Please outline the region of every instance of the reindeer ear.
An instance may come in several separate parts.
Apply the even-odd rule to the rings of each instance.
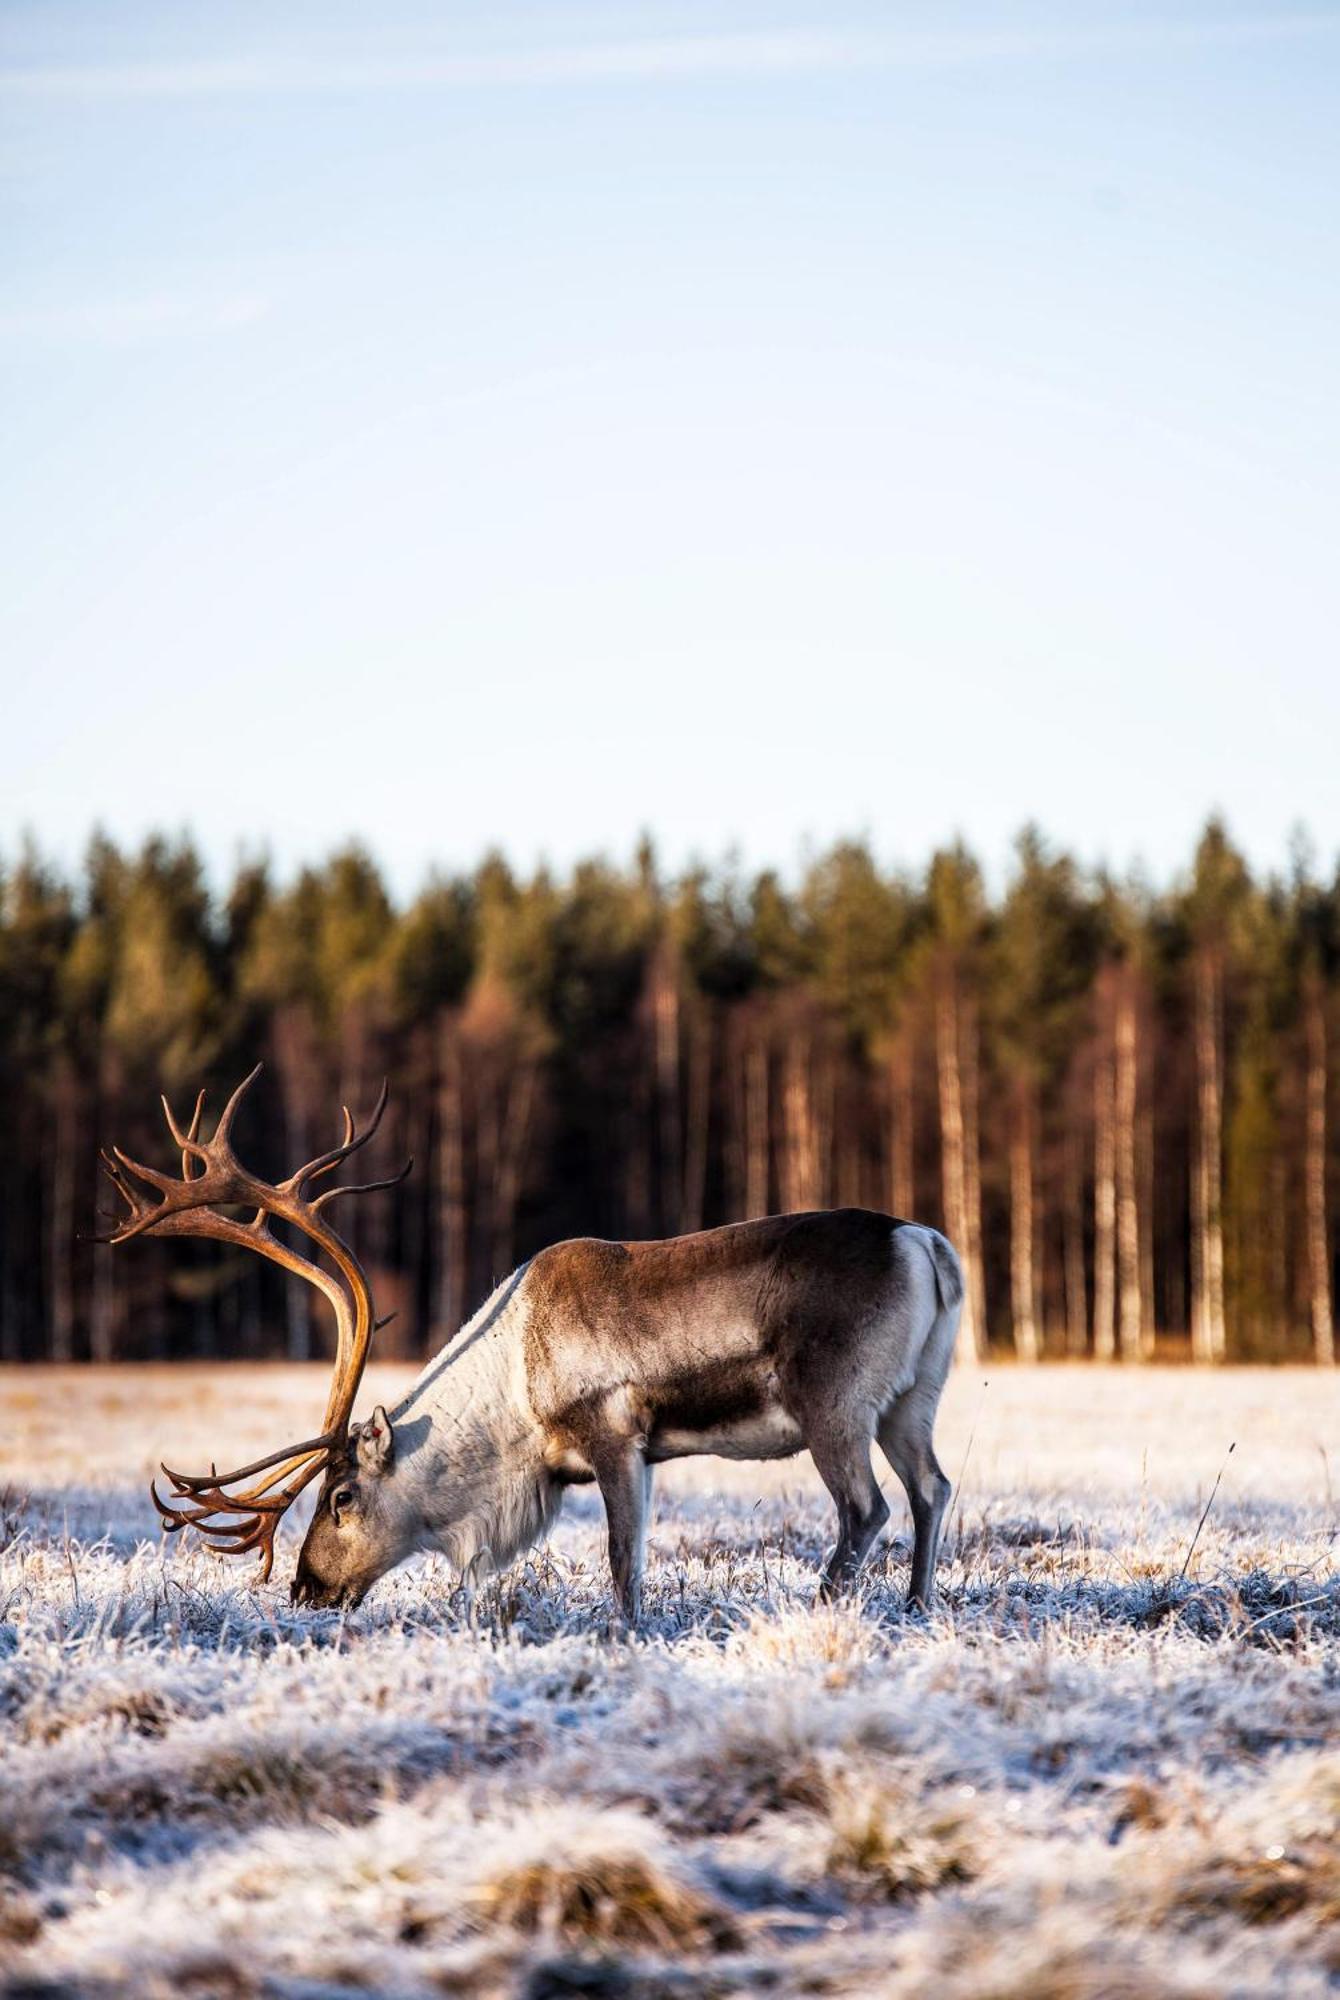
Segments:
[[[374,1475],[386,1472],[393,1462],[395,1445],[393,1429],[385,1407],[379,1404],[370,1417],[359,1428],[355,1447],[360,1470]]]

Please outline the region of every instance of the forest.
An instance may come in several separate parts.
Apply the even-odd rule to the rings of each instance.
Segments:
[[[185,1112],[201,1084],[213,1108],[259,1058],[267,1065],[237,1128],[242,1158],[275,1179],[338,1137],[341,1104],[366,1115],[385,1075],[392,1095],[369,1170],[416,1162],[403,1187],[343,1208],[340,1224],[373,1278],[387,1359],[430,1352],[516,1262],[559,1236],[661,1236],[773,1211],[859,1203],[938,1224],[960,1248],[969,1282],[960,1357],[1333,1361],[1335,1154],[1331,1094],[1340,964],[1340,877],[1325,881],[1301,838],[1284,873],[1260,879],[1214,819],[1180,878],[1161,886],[1092,872],[1027,828],[998,895],[962,844],[935,853],[921,872],[887,871],[861,842],[837,845],[788,877],[727,863],[668,876],[647,841],[626,867],[599,860],[524,878],[494,854],[468,874],[440,874],[398,907],[370,855],[355,845],[283,882],[262,862],[245,862],[220,888],[188,839],[153,838],[132,853],[96,836],[74,881],[30,846],[0,869],[0,1360],[306,1358],[327,1352],[309,1291],[225,1245],[145,1242],[114,1252],[94,1240],[114,1197],[97,1172],[99,1148],[113,1143],[166,1169],[174,1160],[158,1096]]]

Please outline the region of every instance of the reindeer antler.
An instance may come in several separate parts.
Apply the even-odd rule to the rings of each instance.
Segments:
[[[231,1094],[208,1142],[199,1138],[205,1092],[198,1094],[190,1124],[182,1131],[165,1096],[162,1101],[169,1131],[181,1154],[181,1178],[131,1160],[118,1146],[102,1153],[103,1166],[129,1211],[101,1241],[118,1244],[142,1235],[206,1236],[254,1250],[316,1286],[330,1302],[336,1318],[338,1345],[321,1434],[224,1474],[188,1475],[161,1467],[173,1490],[165,1500],[151,1483],[151,1495],[168,1532],[194,1526],[218,1553],[234,1555],[260,1550],[262,1582],[271,1574],[277,1524],[299,1494],[345,1447],[349,1418],[376,1327],[370,1286],[355,1254],[320,1213],[337,1196],[395,1187],[411,1171],[412,1159],[396,1175],[378,1181],[330,1187],[311,1197],[308,1186],[333,1171],[375,1136],[388,1099],[384,1081],[371,1119],[360,1133],[346,1105],[344,1140],[274,1186],[242,1167],[232,1148],[231,1131],[238,1107],[261,1070],[259,1063]],[[272,1217],[294,1226],[334,1262],[338,1276],[280,1241],[269,1229]],[[255,1210],[249,1222],[219,1212],[220,1205]],[[259,1473],[267,1475],[254,1486],[230,1491]]]

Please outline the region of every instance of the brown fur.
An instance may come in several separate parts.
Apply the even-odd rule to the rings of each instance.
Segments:
[[[431,1365],[389,1427],[409,1441],[404,1467],[354,1476],[347,1526],[333,1520],[324,1494],[298,1570],[304,1596],[361,1595],[369,1580],[407,1552],[410,1529],[469,1564],[485,1553],[501,1566],[554,1517],[566,1484],[594,1479],[606,1504],[615,1590],[625,1616],[635,1621],[652,1466],[696,1452],[769,1459],[808,1448],[837,1505],[839,1536],[823,1585],[835,1591],[853,1578],[889,1512],[870,1468],[870,1446],[877,1438],[908,1491],[916,1530],[911,1595],[928,1599],[948,1487],[932,1451],[933,1418],[952,1352],[962,1282],[954,1252],[936,1232],[880,1214],[849,1208],[772,1217],[660,1242],[573,1240],[545,1249],[512,1278]]]

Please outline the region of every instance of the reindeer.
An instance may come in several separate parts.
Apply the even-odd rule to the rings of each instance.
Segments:
[[[933,1423],[954,1347],[963,1284],[956,1252],[936,1230],[857,1208],[779,1215],[655,1242],[565,1241],[542,1250],[508,1277],[427,1365],[392,1413],[379,1404],[363,1422],[349,1422],[377,1322],[365,1272],[323,1213],[336,1197],[397,1185],[413,1163],[388,1180],[310,1191],[374,1136],[387,1101],[386,1085],[361,1133],[345,1107],[343,1141],[273,1186],[243,1168],[232,1149],[232,1123],[259,1067],[232,1094],[209,1141],[200,1139],[204,1092],[185,1131],[163,1099],[168,1127],[181,1153],[181,1178],[135,1162],[116,1147],[102,1160],[128,1211],[104,1240],[120,1244],[140,1235],[204,1236],[255,1250],[321,1290],[335,1313],[335,1368],[320,1435],[223,1474],[187,1475],[163,1468],[171,1491],[152,1497],[169,1532],[191,1525],[221,1554],[260,1553],[262,1582],[270,1578],[277,1524],[309,1483],[323,1481],[291,1588],[296,1605],[356,1607],[377,1580],[417,1550],[442,1550],[467,1582],[507,1565],[550,1528],[569,1485],[595,1482],[606,1508],[610,1568],[619,1612],[630,1627],[639,1624],[644,1543],[654,1465],[688,1455],[770,1460],[808,1450],[837,1507],[838,1538],[819,1585],[825,1599],[850,1586],[890,1513],[870,1465],[875,1439],[906,1490],[915,1527],[908,1606],[928,1607],[950,1486],[933,1452]],[[335,1267],[332,1272],[273,1235],[272,1222],[289,1224]]]

